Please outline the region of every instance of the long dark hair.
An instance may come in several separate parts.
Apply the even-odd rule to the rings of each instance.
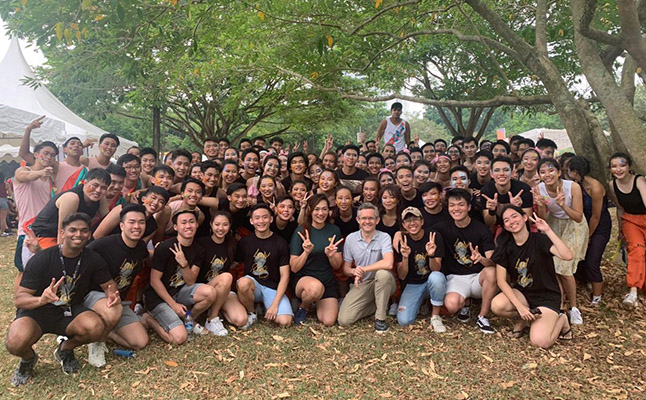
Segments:
[[[322,201],[326,202],[329,210],[331,207],[329,200],[325,194],[320,193],[314,195],[309,199],[306,214],[306,218],[303,224],[303,233],[310,230],[312,223],[312,215],[313,211],[317,204]],[[329,214],[326,220],[326,224],[330,219]]]
[[[230,223],[230,227],[229,231],[225,237],[224,243],[227,251],[227,256],[229,260],[233,261],[235,256],[236,248],[237,244],[232,231],[233,231],[232,225],[233,223],[231,214],[227,211],[223,210],[219,210],[214,212],[213,212],[210,223],[212,223],[217,216],[223,216],[228,219],[229,223]]]
[[[401,226],[401,221],[402,201],[402,197],[400,187],[394,184],[392,184],[384,187],[380,190],[378,198],[379,204],[378,208],[379,210],[379,215],[382,216],[387,213],[382,203],[382,198],[383,194],[387,192],[397,199],[397,206],[395,212],[396,212],[397,224]]]
[[[502,230],[498,236],[496,240],[496,253],[501,252],[505,254],[509,254],[511,245],[514,241],[513,234],[506,230],[503,224],[505,223],[501,224]],[[522,208],[511,204],[507,204],[502,208],[501,217],[507,210],[511,209],[515,211],[521,215],[526,215]],[[529,219],[525,223],[528,232],[531,232],[530,227]]]

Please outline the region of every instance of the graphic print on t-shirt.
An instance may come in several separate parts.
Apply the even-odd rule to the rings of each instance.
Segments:
[[[522,260],[518,258],[515,267],[518,273],[517,282],[521,287],[525,288],[532,285],[533,281],[533,277],[528,271],[529,258]]]
[[[430,273],[430,271],[427,262],[427,254],[425,253],[419,253],[415,254],[414,258],[416,269],[417,274],[421,276],[424,276]]]
[[[59,292],[58,294],[59,300],[53,303],[57,306],[71,306],[71,300],[74,295],[74,291],[75,289],[76,283],[80,277],[79,275],[75,281],[72,276],[66,275],[64,281],[59,288]]]
[[[267,260],[271,254],[271,252],[263,252],[258,249],[254,255],[254,263],[252,266],[251,271],[253,274],[261,279],[265,279],[269,276],[269,272],[267,268]]]
[[[130,285],[133,278],[132,273],[138,265],[138,261],[132,261],[124,260],[120,268],[120,272],[118,277],[116,278],[116,282],[118,290],[120,290]]]
[[[221,258],[216,255],[215,254],[210,263],[210,269],[208,272],[206,277],[207,281],[211,281],[214,278],[218,276],[224,267],[227,260],[227,257]]]
[[[178,265],[175,273],[171,278],[169,283],[170,287],[176,288],[181,286],[185,284],[181,271],[181,267]]]
[[[469,255],[469,245],[458,238],[454,244],[454,256],[457,261],[462,265],[472,265],[473,263]]]

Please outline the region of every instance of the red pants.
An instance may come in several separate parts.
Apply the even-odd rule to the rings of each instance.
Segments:
[[[627,275],[626,279],[628,287],[635,287],[639,289],[646,289],[646,215],[634,215],[625,213],[622,217],[622,231],[627,243],[627,253],[628,257],[627,268]]]

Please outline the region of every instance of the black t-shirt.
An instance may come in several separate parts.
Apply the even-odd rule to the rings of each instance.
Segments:
[[[199,226],[195,236],[196,238],[201,237],[206,237],[211,235],[211,207],[204,205],[198,204],[198,207],[205,217],[203,223]],[[208,197],[213,198],[217,197],[218,189],[216,186],[209,195],[205,195],[204,197]],[[219,202],[223,201],[220,197]]]
[[[177,236],[161,242],[156,248],[151,263],[151,268],[162,272],[161,281],[170,296],[175,296],[185,284],[182,274],[182,269],[177,262],[174,255],[170,250],[178,241]],[[194,266],[202,266],[204,255],[204,250],[201,246],[194,242],[188,247],[181,246],[190,268]],[[148,310],[152,310],[163,301],[155,291],[153,287],[149,285],[144,294],[145,303]]]
[[[281,183],[287,192],[290,192],[292,184],[292,179],[291,174],[281,180]],[[306,187],[308,191],[312,190],[312,187],[313,183],[311,179],[307,177],[303,177],[302,179],[297,179],[304,181],[306,185]]]
[[[336,214],[335,219],[334,217],[333,223],[340,229],[342,237],[347,237],[351,233],[355,232],[359,230],[359,224],[357,220],[357,208],[352,207],[352,217],[347,222],[342,220],[340,215]]]
[[[289,265],[290,252],[288,244],[283,238],[273,233],[269,238],[263,239],[258,238],[254,232],[252,234],[241,239],[238,246],[235,261],[244,262],[244,274],[252,277],[261,284],[272,289],[277,289],[280,279],[280,267]]]
[[[494,252],[491,260],[505,268],[510,278],[511,286],[526,295],[543,297],[556,295],[560,298],[561,294],[558,283],[555,270],[553,256],[550,251],[552,244],[551,240],[544,234],[530,232],[528,240],[523,245],[519,246],[514,242],[513,238],[504,245],[499,245]]]
[[[402,202],[401,209],[403,210],[408,207],[414,207],[420,209],[424,208],[424,204],[420,193],[416,189],[416,195],[411,200],[405,199],[402,193],[401,202]]]
[[[25,288],[35,290],[34,296],[40,296],[51,283],[53,277],[57,282],[63,275],[63,268],[65,272],[66,278],[59,288],[58,293],[59,301],[42,306],[43,309],[49,308],[53,310],[59,305],[68,306],[81,304],[92,287],[107,283],[112,278],[104,260],[98,253],[88,248],[84,249],[80,257],[80,266],[79,257],[71,258],[64,257],[65,268],[61,264],[59,246],[54,246],[36,253],[27,263],[20,285]],[[77,265],[76,280],[74,277]]]
[[[105,260],[108,269],[112,278],[115,282],[119,291],[122,300],[126,299],[134,278],[143,266],[144,261],[149,255],[146,244],[140,239],[134,248],[127,247],[120,234],[100,238],[95,240],[86,247],[95,250]],[[95,286],[91,290],[101,290],[99,286]]]
[[[358,168],[352,174],[348,175],[344,173],[342,168],[338,168],[337,173],[340,180],[341,185],[349,187],[354,195],[360,194],[361,190],[361,185],[364,179],[366,179],[369,175],[366,171]]]
[[[221,244],[215,243],[209,235],[208,237],[201,237],[196,239],[196,243],[204,249],[204,256],[196,282],[201,283],[207,283],[220,274],[229,271],[233,261],[233,254],[229,254],[229,241],[233,241],[233,238],[229,237]]]
[[[442,208],[440,212],[436,214],[432,214],[427,211],[423,206],[420,210],[422,214],[424,221],[423,228],[425,231],[429,231],[439,224],[444,224],[453,221],[449,214],[446,208]]]
[[[334,237],[335,242],[339,241],[341,237],[340,229],[335,225],[327,222],[321,230],[310,226],[310,239],[314,246],[313,250],[308,256],[306,261],[302,268],[293,275],[297,278],[305,276],[310,276],[316,278],[325,286],[333,285],[335,282],[335,277],[333,269],[325,252],[325,248],[330,244],[330,240]],[[300,256],[303,252],[302,245],[303,241],[299,235],[295,234],[292,238],[290,244],[290,251],[291,255]],[[303,232],[303,226],[299,226],[296,232]],[[338,245],[338,252],[342,253],[342,246]]]
[[[531,187],[525,183],[518,180],[511,179],[511,188],[507,193],[503,195],[497,192],[495,184],[493,180],[488,183],[481,189],[481,193],[492,199],[496,193],[498,193],[498,211],[501,211],[503,205],[510,203],[510,195],[515,196],[522,190],[524,191],[521,195],[522,203],[521,208],[533,208],[533,196]],[[482,198],[483,202],[487,199]]]
[[[379,222],[375,228],[379,231],[385,232],[386,233],[393,239],[396,233],[401,230],[401,229],[400,225],[396,223],[391,226],[386,226],[382,218]],[[358,226],[357,225],[357,230],[359,230]],[[347,236],[346,234],[344,237]]]
[[[289,244],[295,231],[299,225],[296,219],[288,222],[286,226],[282,229],[278,228],[276,221],[276,217],[274,217],[274,220],[270,226],[270,230],[284,239]]]
[[[478,273],[485,267],[479,263],[474,265],[471,259],[471,251],[469,247],[470,242],[474,249],[477,245],[480,253],[484,257],[486,251],[495,250],[494,242],[490,231],[487,226],[480,222],[475,220],[471,220],[470,224],[464,228],[457,227],[453,221],[445,224],[435,225],[435,229],[440,232],[444,240],[444,252],[445,256],[442,261],[442,272],[446,275],[454,274],[459,275],[466,275]]]
[[[231,231],[235,233],[241,227],[253,232],[253,227],[250,222],[249,211],[250,213],[251,208],[247,207],[234,213],[230,209],[230,201],[226,198],[224,199],[220,199],[218,209],[226,211],[232,214],[232,222]]]
[[[411,236],[405,233],[407,244],[411,249],[411,253],[408,258],[408,273],[404,280],[408,284],[422,284],[426,282],[431,272],[430,265],[430,261],[431,257],[427,256],[426,248],[425,247],[429,240],[429,231],[424,230],[421,238],[417,241],[413,240]],[[444,243],[441,234],[436,232],[435,239],[436,249],[433,258],[440,257],[444,257]],[[396,262],[402,262],[403,258],[399,251],[399,245],[395,252],[395,258]]]

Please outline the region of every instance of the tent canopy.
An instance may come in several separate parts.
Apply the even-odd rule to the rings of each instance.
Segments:
[[[52,94],[43,84],[34,89],[24,84],[24,78],[35,78],[34,74],[23,55],[17,38],[12,38],[10,46],[4,58],[0,63],[0,119],[0,144],[6,144],[18,146],[23,135],[25,127],[32,121],[45,114],[42,126],[31,133],[32,146],[48,139],[60,145],[68,138],[74,136],[84,140],[91,137],[97,139],[107,132],[84,120],[69,109]],[[137,143],[120,137],[120,145],[115,156],[125,153],[129,147],[137,145]],[[97,145],[89,153],[98,153]]]

